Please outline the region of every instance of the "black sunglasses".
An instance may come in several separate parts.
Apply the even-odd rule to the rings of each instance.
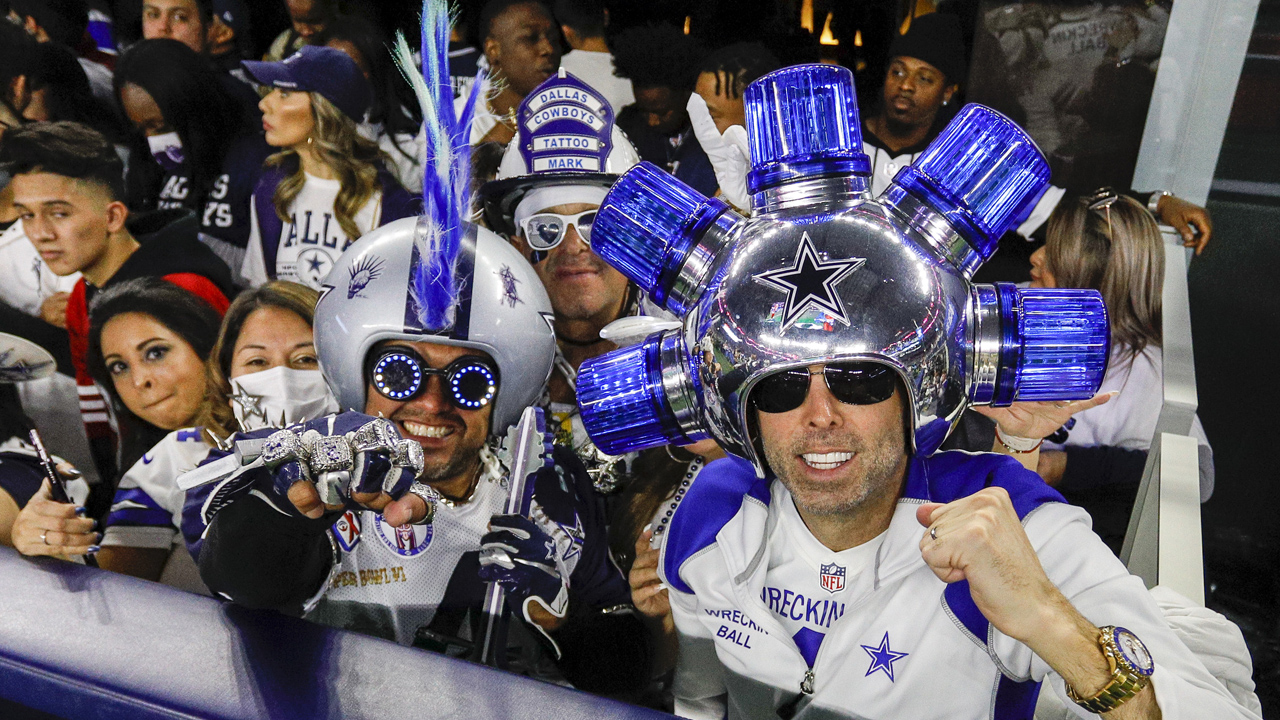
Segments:
[[[892,396],[896,386],[895,373],[888,367],[879,363],[853,361],[826,364],[822,370],[813,372],[804,367],[783,371],[767,376],[758,382],[752,392],[751,401],[759,411],[770,413],[779,413],[791,411],[801,406],[807,397],[811,374],[822,375],[831,394],[842,403],[856,405],[867,405],[883,402]]]
[[[376,390],[385,397],[400,402],[407,402],[421,395],[426,390],[428,376],[439,375],[446,386],[446,394],[456,407],[474,410],[484,407],[496,397],[498,382],[497,368],[486,359],[475,356],[466,356],[456,359],[443,369],[432,368],[413,348],[391,346],[372,356],[369,366],[369,376]]]

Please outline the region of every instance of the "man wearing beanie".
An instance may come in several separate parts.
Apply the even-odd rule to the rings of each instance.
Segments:
[[[942,112],[959,101],[958,92],[966,74],[966,51],[959,22],[953,15],[932,13],[913,18],[906,34],[896,36],[890,48],[890,57],[880,109],[864,121],[864,150],[872,161],[872,194],[878,194],[886,188],[897,172],[911,163],[939,133],[952,114]],[[1210,239],[1212,229],[1208,213],[1202,208],[1163,192],[1134,195],[1149,206],[1159,221],[1173,226],[1182,234],[1185,244],[1201,251]],[[1003,242],[1000,253],[983,271],[1001,273],[1000,279],[1026,279],[1030,248]],[[1017,234],[1027,238],[1043,225],[1064,194],[1063,188],[1051,186],[1024,224],[1017,229]]]

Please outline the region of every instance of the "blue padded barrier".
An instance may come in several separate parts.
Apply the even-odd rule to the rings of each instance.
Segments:
[[[340,631],[266,611],[254,611],[117,574],[55,560],[23,558],[9,548],[0,548],[0,697],[62,717],[89,720],[171,718],[319,719],[326,718],[482,718],[494,720],[581,720],[666,718],[670,716],[362,635]]]

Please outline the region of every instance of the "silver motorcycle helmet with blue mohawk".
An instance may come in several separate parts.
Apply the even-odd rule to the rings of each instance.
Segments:
[[[752,219],[743,218],[718,199],[705,197],[652,165],[642,164],[620,177],[602,204],[591,238],[593,249],[648,292],[654,301],[684,319],[682,327],[583,363],[577,389],[584,425],[601,450],[619,453],[713,436],[728,452],[750,460],[762,477],[768,470],[749,422],[750,394],[760,380],[779,371],[837,361],[871,361],[893,369],[906,393],[909,450],[924,456],[935,452],[969,405],[1007,405],[1016,400],[1067,400],[1091,397],[1103,381],[1109,350],[1108,314],[1099,293],[1091,290],[1017,288],[1010,283],[974,284],[973,273],[995,250],[1002,234],[1022,222],[1048,186],[1049,166],[1032,140],[1008,118],[980,105],[967,105],[910,167],[902,169],[886,192],[872,199],[851,72],[831,65],[802,65],[775,71],[750,84],[745,95],[751,162]]]
[[[364,235],[342,255],[326,279],[314,320],[315,341],[322,372],[342,409],[364,412],[370,375],[366,359],[378,343],[394,339],[470,348],[487,353],[497,366],[497,392],[493,400],[490,434],[500,434],[519,421],[522,411],[540,399],[554,362],[555,346],[551,304],[541,282],[527,262],[512,246],[493,232],[470,223],[470,124],[481,83],[479,77],[463,112],[455,117],[447,61],[449,23],[447,3],[427,2],[423,11],[422,71],[418,72],[403,36],[396,39],[395,58],[422,105],[427,142],[423,216],[395,221]]]

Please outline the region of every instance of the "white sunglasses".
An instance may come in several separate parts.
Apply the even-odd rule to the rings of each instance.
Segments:
[[[591,230],[598,210],[593,209],[573,215],[564,215],[548,212],[535,213],[522,223],[525,239],[529,246],[536,251],[548,251],[558,246],[563,240],[570,225],[575,226],[583,240],[589,243]]]

